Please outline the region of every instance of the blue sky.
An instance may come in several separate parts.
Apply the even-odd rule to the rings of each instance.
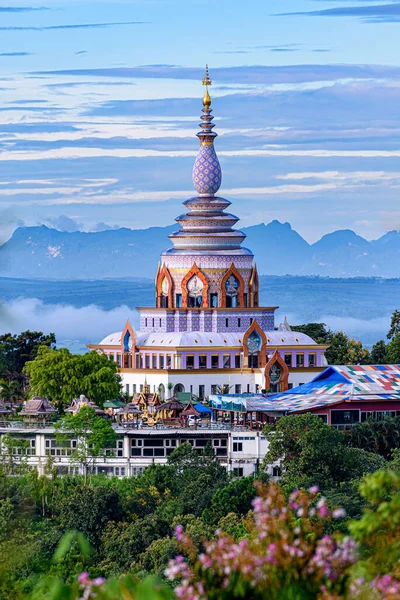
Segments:
[[[182,211],[180,203],[192,194],[191,167],[198,147],[197,134],[202,94],[201,79],[206,61],[211,67],[213,105],[219,137],[216,144],[224,172],[221,194],[230,198],[243,226],[275,219],[288,222],[310,242],[331,230],[349,228],[371,240],[392,229],[400,229],[400,58],[400,2],[359,0],[283,0],[279,2],[224,0],[112,0],[51,0],[29,1],[5,0],[0,5],[0,236],[5,240],[16,226],[44,224],[67,230],[93,230],[116,226],[141,227],[168,224]]]

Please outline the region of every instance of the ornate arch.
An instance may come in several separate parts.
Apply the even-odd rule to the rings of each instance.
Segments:
[[[156,302],[157,308],[161,308],[161,299],[163,295],[162,292],[162,285],[165,278],[168,282],[168,307],[173,309],[173,304],[174,284],[170,273],[164,262],[163,262],[162,268],[158,271],[156,283]]]
[[[190,279],[195,275],[199,277],[203,284],[202,297],[202,304],[203,308],[208,308],[208,297],[209,285],[208,281],[206,277],[198,267],[195,262],[192,267],[184,277],[181,284],[182,290],[182,307],[187,309],[188,305],[188,292],[187,285]]]
[[[121,351],[122,361],[121,366],[124,368],[132,368],[132,358],[135,354],[135,350],[136,342],[135,332],[128,319],[126,322],[124,329],[121,336]]]
[[[281,376],[280,381],[282,389],[279,391],[287,391],[288,387],[289,369],[285,362],[277,349],[274,353],[266,365],[265,370],[265,388],[266,390],[270,389],[271,382],[270,379],[270,373],[271,369],[274,364],[278,364],[281,369]]]
[[[257,332],[260,335],[262,343],[261,349],[259,352],[259,368],[265,367],[266,363],[266,351],[267,339],[265,334],[255,319],[245,333],[243,337],[244,366],[246,368],[248,368],[248,355],[249,357],[248,349],[248,340],[250,336],[253,332]]]
[[[255,262],[251,274],[249,285],[249,303],[250,307],[259,307],[259,280],[257,267]]]
[[[219,306],[225,308],[226,306],[226,283],[229,277],[232,275],[237,279],[239,283],[238,294],[238,307],[244,307],[244,290],[245,286],[243,277],[235,266],[233,262],[230,267],[225,274],[222,280],[221,284],[221,288],[220,301]]]

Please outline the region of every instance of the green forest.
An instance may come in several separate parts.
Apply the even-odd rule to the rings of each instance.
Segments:
[[[10,454],[2,453],[0,477],[0,598],[9,600],[76,598],[214,598],[331,599],[350,598],[391,600],[400,597],[386,594],[386,588],[400,590],[400,509],[400,418],[356,425],[350,432],[342,432],[328,426],[318,417],[307,414],[282,418],[274,429],[266,428],[271,444],[264,464],[281,460],[282,475],[278,484],[270,482],[263,465],[256,477],[232,478],[214,456],[210,446],[200,454],[187,443],[181,445],[169,456],[167,465],[151,465],[140,476],[120,479],[97,476],[85,481],[83,477],[59,476],[49,460],[46,476],[40,477]]]

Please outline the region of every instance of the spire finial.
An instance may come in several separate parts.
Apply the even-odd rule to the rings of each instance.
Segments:
[[[206,90],[203,99],[203,104],[206,109],[209,109],[211,105],[211,98],[208,91],[208,86],[212,86],[212,82],[209,76],[209,72],[208,65],[207,63],[206,66],[205,75],[202,82],[203,86],[206,86]]]

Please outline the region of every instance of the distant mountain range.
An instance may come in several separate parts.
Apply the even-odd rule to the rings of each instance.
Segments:
[[[154,227],[143,230],[133,230],[125,228],[92,233],[82,232],[63,232],[43,226],[33,227],[19,227],[9,240],[0,247],[0,276],[16,278],[71,279],[98,279],[114,277],[154,277],[161,252],[170,246],[168,234],[177,229],[176,225],[165,227]],[[274,275],[314,275],[334,277],[400,277],[400,232],[392,230],[377,240],[367,241],[351,230],[341,230],[325,235],[314,244],[310,244],[291,228],[290,224],[274,220],[270,223],[242,228],[247,237],[243,245],[255,252],[259,274]]]

